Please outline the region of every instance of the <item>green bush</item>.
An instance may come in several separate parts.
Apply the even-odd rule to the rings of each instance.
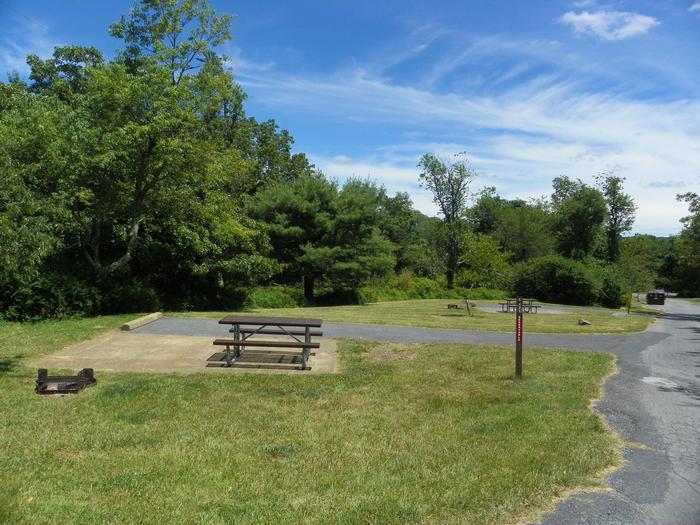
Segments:
[[[316,305],[321,306],[335,306],[357,304],[367,304],[367,298],[362,289],[348,289],[328,289],[320,291],[315,298]]]
[[[148,312],[156,311],[162,308],[162,302],[155,289],[135,278],[118,277],[113,277],[106,285],[102,292],[103,296],[101,313],[110,314],[115,313]]]
[[[425,299],[464,299],[468,297],[471,300],[481,299],[494,300],[503,299],[509,295],[508,291],[483,288],[474,288],[470,289],[458,287],[449,290],[443,282],[422,277],[414,277],[408,289],[403,289],[397,284],[392,282],[381,284],[375,283],[359,288],[364,303]]]
[[[419,277],[414,280],[408,291],[409,299],[423,299],[438,298],[446,292],[446,289],[441,286],[437,281],[423,277]]]
[[[620,308],[624,303],[624,278],[613,266],[603,265],[594,261],[577,261],[554,255],[532,259],[516,266],[514,290],[517,295],[536,298],[542,301],[565,304],[584,305],[598,304],[610,308]]]
[[[281,286],[269,286],[267,287],[259,287],[255,288],[249,293],[245,303],[246,308],[289,308],[299,306],[304,304],[303,293],[299,290],[292,288]]]
[[[100,311],[102,300],[97,289],[76,278],[64,275],[47,274],[29,283],[19,284],[16,289],[2,291],[0,295],[3,299],[0,305],[0,318],[9,321],[33,321],[52,318],[63,318],[95,314]]]
[[[396,282],[397,288],[400,290],[405,291],[409,290],[415,281],[416,277],[413,271],[409,269],[405,268],[397,275]]]
[[[565,304],[584,305],[590,305],[598,302],[602,288],[600,280],[593,269],[584,263],[555,255],[536,258],[519,264],[515,268],[514,290],[517,295],[535,298],[542,301]]]
[[[486,288],[474,288],[472,289],[464,289],[463,294],[459,297],[467,297],[471,300],[501,300],[513,294],[511,292],[503,290]]]
[[[622,275],[612,266],[604,266],[597,269],[601,280],[601,285],[599,298],[598,302],[603,306],[610,308],[619,308],[625,304],[626,296],[623,285],[624,279]]]

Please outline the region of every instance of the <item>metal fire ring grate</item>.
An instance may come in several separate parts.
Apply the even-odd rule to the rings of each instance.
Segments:
[[[50,394],[60,394],[77,393],[82,389],[93,385],[97,382],[94,376],[94,372],[92,368],[84,368],[75,376],[48,376],[48,369],[38,369],[38,374],[36,382],[35,391],[39,394],[45,395]]]

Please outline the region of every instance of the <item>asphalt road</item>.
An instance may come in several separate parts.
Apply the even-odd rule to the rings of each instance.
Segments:
[[[700,525],[700,305],[676,299],[669,299],[665,313],[646,333],[629,335],[581,335],[525,334],[525,345],[577,349],[615,353],[619,372],[607,381],[597,409],[624,440],[635,445],[625,449],[625,465],[608,479],[610,492],[576,494],[558,504],[554,512],[544,517],[541,525]],[[513,344],[513,334],[503,333],[413,328],[400,326],[324,323],[324,337],[403,342],[497,344]],[[229,329],[213,320],[165,318],[135,331],[142,333],[218,336],[227,334]]]
[[[644,334],[657,339],[633,337],[612,351],[617,355],[619,372],[606,383],[603,398],[596,408],[625,440],[642,445],[625,449],[625,466],[608,479],[611,492],[575,495],[558,504],[556,510],[541,521],[541,525],[700,525],[700,305],[672,298],[667,313]]]
[[[326,338],[337,339],[361,339],[379,341],[432,343],[461,343],[502,345],[513,344],[515,336],[511,333],[487,332],[442,329],[416,328],[402,326],[341,323],[324,323],[322,329]],[[608,352],[614,351],[622,345],[634,342],[635,346],[647,346],[660,340],[664,335],[647,332],[642,334],[624,335],[576,335],[554,334],[525,334],[525,344],[532,346],[579,349]],[[170,335],[210,336],[215,337],[228,335],[230,326],[226,325],[219,325],[217,321],[212,319],[172,318],[167,317],[137,329],[134,333],[144,333]]]

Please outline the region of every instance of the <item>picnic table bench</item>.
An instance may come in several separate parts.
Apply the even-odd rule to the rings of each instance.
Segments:
[[[212,343],[216,346],[225,346],[224,354],[215,354],[209,358],[209,361],[217,362],[229,367],[238,361],[245,353],[247,358],[245,363],[239,363],[238,366],[262,368],[275,367],[289,368],[290,364],[303,370],[309,370],[308,362],[312,349],[320,349],[320,343],[312,341],[311,337],[319,337],[323,335],[319,329],[322,325],[322,320],[317,319],[273,317],[241,316],[233,315],[222,318],[218,323],[231,325],[232,338],[218,338]],[[272,335],[286,338],[281,340],[261,340],[253,337],[258,335]]]
[[[517,307],[516,304],[518,299],[514,298],[506,298],[504,302],[499,303],[502,312],[515,312]],[[533,304],[536,299],[527,299],[523,298],[523,311],[526,313],[537,313],[538,309],[541,305],[537,305]]]

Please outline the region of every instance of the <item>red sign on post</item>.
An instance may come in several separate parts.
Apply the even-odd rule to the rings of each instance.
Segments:
[[[522,357],[523,335],[523,300],[521,296],[516,299],[516,342],[515,365],[515,375],[516,379],[521,379],[522,375]]]

